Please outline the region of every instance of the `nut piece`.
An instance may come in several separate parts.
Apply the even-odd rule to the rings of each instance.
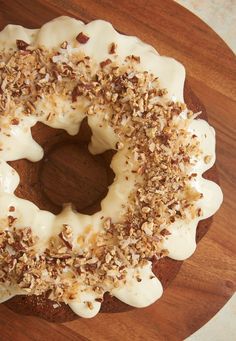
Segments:
[[[81,32],[77,35],[76,39],[80,44],[84,44],[87,43],[90,38],[82,32]]]
[[[161,235],[165,237],[166,236],[171,235],[171,232],[164,228],[160,233]]]
[[[207,155],[204,157],[204,161],[206,165],[207,164],[211,162],[212,158],[212,156],[211,155]]]
[[[109,59],[107,59],[104,61],[100,62],[101,69],[102,68],[103,68],[111,63],[112,63],[111,59],[107,58]]]
[[[16,44],[18,49],[21,50],[25,51],[29,45],[29,44],[22,40],[16,40]]]
[[[115,44],[114,42],[110,44],[112,45],[109,46],[109,54],[115,54],[116,53],[117,45],[118,44]]]
[[[11,124],[14,125],[19,125],[19,119],[18,118],[14,118],[11,120]]]

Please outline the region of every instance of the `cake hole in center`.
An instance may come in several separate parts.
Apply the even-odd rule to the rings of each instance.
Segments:
[[[101,200],[106,196],[110,182],[103,156],[94,156],[90,154],[86,145],[81,143],[77,144],[69,143],[55,146],[46,156],[43,161],[42,168],[40,174],[40,180],[44,194],[54,205],[62,207],[66,203],[71,203],[75,209],[82,213],[90,214],[99,210]]]
[[[111,160],[116,152],[110,150],[100,155],[92,155],[88,149],[88,144],[91,138],[91,132],[85,120],[76,136],[71,136],[61,129],[54,129],[39,123],[32,129],[32,134],[34,138],[44,149],[44,158],[38,162],[34,163],[24,159],[8,163],[19,173],[21,181],[15,192],[17,196],[31,201],[36,204],[39,208],[57,214],[61,212],[64,204],[71,203],[73,208],[82,213],[87,214],[93,214],[101,209],[101,200],[107,195],[108,187],[114,181],[114,174],[110,167]]]

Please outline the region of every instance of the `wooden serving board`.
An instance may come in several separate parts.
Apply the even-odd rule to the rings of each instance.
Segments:
[[[96,1],[88,0],[30,0],[14,1],[0,0],[0,30],[8,23],[20,24],[32,28],[39,27],[44,23],[59,15],[70,15],[87,22],[98,18],[110,21],[118,31],[130,35],[136,35],[157,48],[160,53],[173,57],[185,64],[190,85],[207,109],[210,123],[217,129],[217,163],[220,181],[224,194],[224,203],[219,212],[215,215],[214,222],[210,230],[200,243],[194,255],[185,262],[176,278],[165,292],[164,296],[155,304],[147,308],[119,314],[100,314],[91,320],[83,319],[63,324],[52,324],[40,319],[18,315],[7,309],[4,305],[0,305],[0,340],[11,340],[94,340],[98,341],[109,340],[142,340],[169,341],[182,340],[197,330],[204,324],[222,307],[235,291],[236,275],[236,265],[235,252],[236,240],[234,228],[236,227],[236,130],[236,60],[232,52],[222,40],[202,21],[173,1],[141,0],[134,1],[122,0],[117,1],[107,0]]]

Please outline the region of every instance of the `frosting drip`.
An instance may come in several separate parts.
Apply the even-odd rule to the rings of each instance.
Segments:
[[[0,132],[0,214],[1,226],[8,226],[6,221],[10,207],[14,206],[15,210],[11,215],[17,218],[14,227],[30,226],[34,235],[38,237],[37,248],[41,253],[45,250],[51,236],[59,234],[62,225],[68,224],[73,232],[72,244],[74,249],[78,248],[77,237],[81,235],[85,236],[85,243],[94,234],[103,230],[103,217],[110,216],[114,222],[119,222],[124,213],[125,207],[137,179],[133,172],[137,164],[126,147],[118,151],[112,161],[111,166],[116,176],[114,182],[110,187],[107,196],[101,203],[101,211],[91,216],[75,212],[68,206],[60,214],[56,216],[49,212],[40,210],[32,203],[14,196],[14,192],[19,183],[19,176],[16,171],[9,166],[6,162],[23,158],[37,163],[43,156],[43,150],[32,138],[31,129],[39,119],[35,116],[28,116],[17,125],[8,126],[1,118],[1,127],[7,126]],[[117,45],[117,61],[122,60],[128,55],[141,56],[140,68],[148,71],[159,77],[161,87],[166,88],[170,97],[179,101],[183,101],[183,91],[185,75],[184,67],[172,58],[160,56],[154,48],[144,43],[135,37],[130,37],[118,34],[109,23],[99,20],[94,21],[86,25],[80,21],[66,17],[61,17],[46,24],[39,30],[32,30],[14,25],[8,25],[0,34],[0,45],[2,50],[16,49],[16,39],[20,39],[35,47],[43,46],[49,49],[56,48],[60,49],[61,42],[66,41],[75,49],[65,53],[73,53],[77,48],[73,46],[75,38],[79,32],[83,32],[91,38],[86,44],[80,46],[80,50],[98,63],[113,57],[108,53],[107,46],[113,42]],[[214,130],[205,120],[195,119],[187,129],[197,136],[200,142],[201,156],[195,163],[191,171],[198,175],[192,179],[192,185],[198,192],[203,193],[203,198],[199,199],[198,206],[202,211],[202,215],[188,222],[179,220],[170,225],[167,229],[172,233],[164,238],[164,246],[168,251],[171,258],[178,260],[182,260],[191,256],[196,247],[195,236],[198,222],[214,214],[222,202],[222,193],[218,185],[202,178],[202,174],[215,163],[215,135]],[[143,267],[128,270],[126,283],[116,289],[104,283],[104,291],[108,291],[123,302],[136,307],[144,307],[150,305],[162,295],[162,287],[160,281],[153,275],[150,261]],[[38,103],[36,111],[44,111],[44,116],[40,117],[40,121],[54,128],[62,128],[72,135],[76,134],[84,117],[88,104],[87,100],[79,101],[72,107],[66,99],[56,97],[53,101],[44,100]],[[113,129],[108,125],[104,124],[103,115],[98,114],[89,117],[88,122],[93,134],[89,148],[91,153],[97,154],[109,149],[114,149],[118,139]],[[89,286],[80,286],[77,296],[67,302],[74,312],[83,317],[93,317],[99,312],[101,303],[96,300],[96,295]],[[14,286],[7,287],[0,284],[0,301],[2,302],[18,294],[28,294],[24,289],[20,290]],[[50,122],[45,119],[53,110],[59,114]],[[211,156],[210,162],[206,164],[203,158]],[[92,226],[90,230],[85,232],[87,226]],[[6,132],[10,128],[10,137]],[[129,181],[124,181],[128,175]],[[137,282],[137,276],[142,280]]]

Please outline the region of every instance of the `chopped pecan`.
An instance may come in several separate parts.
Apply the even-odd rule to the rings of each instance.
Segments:
[[[83,94],[80,90],[77,84],[72,91],[72,102],[76,102],[77,101],[77,97],[81,96]]]
[[[29,45],[29,44],[22,40],[16,40],[16,44],[18,49],[21,50],[25,51]]]
[[[103,302],[103,298],[95,298],[95,301],[102,303]]]
[[[14,125],[19,125],[19,119],[18,118],[14,118],[11,120],[11,124]]]
[[[114,42],[110,44],[112,45],[109,46],[109,54],[115,54],[116,52],[117,46]]]
[[[69,42],[65,41],[59,46],[63,49],[66,49],[68,45],[68,43]]]
[[[83,44],[87,43],[90,38],[82,32],[81,32],[77,35],[76,39],[79,43]]]
[[[164,228],[160,233],[163,237],[164,236],[171,235],[171,234],[168,230]]]
[[[11,227],[14,223],[17,218],[16,218],[12,216],[8,216],[8,226]]]
[[[94,272],[97,268],[97,264],[93,263],[94,264],[86,264],[85,266],[85,270],[89,272]]]
[[[67,248],[71,250],[72,249],[72,245],[70,241],[67,239],[66,238],[64,234],[63,233],[62,231],[59,235],[60,239],[61,239]]]
[[[111,63],[112,63],[111,58],[110,60],[109,58],[101,62],[100,63],[101,68],[103,68]]]

